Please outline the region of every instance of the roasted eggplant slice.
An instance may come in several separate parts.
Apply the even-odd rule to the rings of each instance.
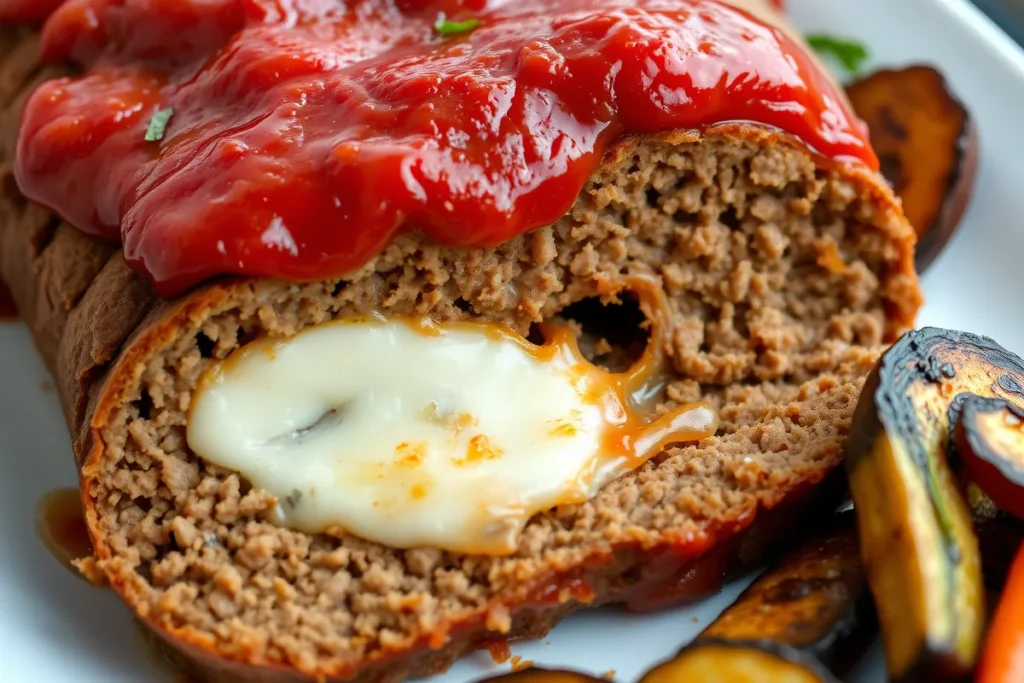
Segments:
[[[836,522],[825,531],[803,543],[760,577],[701,634],[700,638],[727,641],[767,640],[802,650],[833,670],[843,670],[865,652],[875,625],[873,607],[860,555],[854,513],[838,514]]]
[[[529,668],[486,679],[486,683],[608,683],[608,680],[596,678],[590,675],[578,672],[537,668]]]
[[[881,624],[890,676],[893,680],[945,681],[961,679],[970,674],[977,657],[984,624],[984,593],[979,552],[970,512],[947,461],[956,396],[965,393],[993,396],[1024,387],[1024,367],[1017,358],[987,338],[964,333],[928,328],[908,333],[886,352],[866,381],[846,445],[846,466],[858,520],[861,551]]]
[[[868,125],[872,144],[880,159],[882,172],[902,200],[907,218],[918,234],[917,267],[921,272],[935,259],[956,229],[972,195],[978,163],[979,142],[976,129],[966,108],[950,90],[941,74],[929,66],[914,66],[900,70],[879,71],[848,86],[848,94],[855,111]]]
[[[1008,401],[969,395],[962,398],[960,405],[960,416],[955,426],[954,436],[957,451],[973,481],[978,484],[997,506],[1019,518],[1024,520],[1024,410]]]
[[[718,641],[711,639],[701,639],[683,650],[672,659],[650,670],[640,679],[640,683],[835,683],[835,678],[809,655],[794,648],[766,641]]]

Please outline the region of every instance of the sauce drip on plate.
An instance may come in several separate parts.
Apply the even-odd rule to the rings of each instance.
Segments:
[[[128,263],[148,276],[163,296],[173,296],[212,276],[232,273],[306,281],[340,277],[361,266],[400,233],[418,229],[444,245],[490,247],[564,216],[611,143],[625,135],[702,128],[725,122],[752,121],[789,132],[825,158],[878,166],[862,128],[835,87],[788,34],[718,0],[416,0],[214,0],[69,0],[50,17],[44,31],[43,52],[50,60],[72,60],[86,67],[85,76],[48,81],[35,92],[24,110],[15,173],[24,192],[86,232],[122,241]]]
[[[36,524],[37,535],[52,555],[64,566],[76,576],[85,579],[73,565],[74,561],[90,556],[93,550],[86,523],[83,515],[80,491],[76,488],[54,490],[48,493],[38,502]]]

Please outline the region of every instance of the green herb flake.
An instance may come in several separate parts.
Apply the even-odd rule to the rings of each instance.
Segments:
[[[455,35],[471,31],[480,25],[480,20],[476,18],[472,18],[461,21],[451,21],[446,19],[444,14],[441,14],[433,25],[438,34],[445,36]]]
[[[847,71],[854,75],[858,74],[869,57],[868,49],[863,44],[854,40],[823,34],[815,34],[806,36],[807,41],[814,50],[824,57],[831,57],[841,64]]]
[[[174,114],[174,109],[168,108],[156,112],[151,118],[145,134],[145,142],[156,142],[163,139],[169,121]]]

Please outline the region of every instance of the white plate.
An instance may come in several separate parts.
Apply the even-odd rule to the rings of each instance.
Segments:
[[[897,65],[923,60],[938,65],[974,113],[982,135],[982,162],[977,194],[960,232],[923,280],[928,302],[919,322],[986,333],[1014,351],[1024,352],[1024,312],[1019,295],[1024,269],[1024,191],[1021,180],[1024,139],[1019,132],[1024,110],[1024,53],[965,0],[790,0],[792,17],[803,29],[851,35],[868,43],[878,64]],[[173,679],[150,662],[139,645],[128,612],[110,592],[93,589],[58,565],[41,545],[34,531],[34,509],[45,492],[75,484],[76,478],[67,433],[50,380],[21,325],[0,324],[0,680],[12,683],[133,683]],[[513,653],[539,664],[575,668],[601,674],[615,669],[618,681],[630,681],[692,637],[742,590],[742,581],[698,606],[639,618],[610,608],[570,618],[542,641],[513,645]],[[482,653],[467,658],[430,683],[459,683],[507,670]],[[850,680],[865,683],[884,680],[878,647]]]

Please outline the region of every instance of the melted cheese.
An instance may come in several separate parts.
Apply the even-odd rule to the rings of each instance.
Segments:
[[[415,321],[372,319],[329,323],[308,329],[285,341],[251,343],[207,373],[192,403],[187,430],[188,445],[204,459],[239,473],[277,498],[276,522],[307,532],[350,533],[396,548],[427,546],[462,552],[501,554],[514,552],[518,534],[532,515],[562,504],[586,500],[609,482],[656,454],[667,442],[690,440],[714,433],[718,417],[708,405],[687,406],[652,423],[632,413],[628,386],[634,375],[613,375],[584,361],[570,334],[553,332],[550,343],[539,347],[494,327],[469,323],[441,326]]]

